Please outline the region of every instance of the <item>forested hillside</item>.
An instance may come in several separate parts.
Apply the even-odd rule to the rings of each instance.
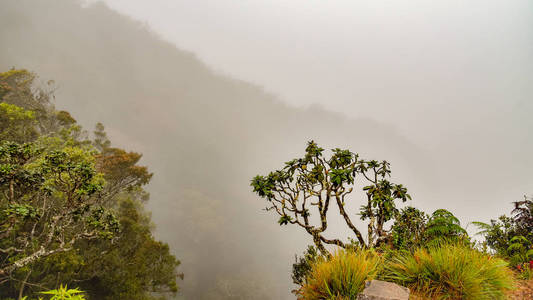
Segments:
[[[275,96],[266,93],[259,87],[215,73],[192,54],[181,50],[159,38],[143,25],[119,14],[98,3],[85,7],[73,0],[44,1],[8,0],[2,2],[0,12],[0,70],[7,70],[11,67],[23,68],[36,72],[43,86],[49,80],[54,80],[55,104],[58,109],[68,111],[87,129],[102,121],[114,145],[144,153],[140,165],[148,165],[155,174],[148,188],[152,198],[147,205],[152,214],[158,238],[168,243],[171,250],[183,263],[178,270],[186,275],[179,285],[183,299],[290,299],[290,269],[294,253],[300,253],[310,241],[296,229],[280,230],[270,215],[259,212],[265,206],[249,192],[249,181],[253,175],[270,169],[295,154],[308,140],[314,139],[325,145],[347,146],[368,157],[392,161],[402,182],[423,184],[433,172],[429,163],[416,163],[425,159],[420,150],[388,126],[369,119],[352,120],[318,107],[296,108],[288,106]],[[134,209],[123,207],[125,213],[141,213]],[[142,228],[149,228],[149,222],[146,218]],[[129,155],[127,151],[114,154]]]
[[[150,217],[143,208],[150,195],[143,189],[153,175],[145,166],[138,165],[141,154],[114,147],[107,137],[102,124],[98,123],[93,134],[88,134],[67,111],[57,111],[50,101],[54,94],[35,81],[35,75],[27,71],[13,69],[0,74],[0,191],[0,299],[20,299],[24,296],[34,299],[44,290],[56,288],[58,284],[81,287],[90,299],[154,299],[167,294],[176,294],[178,277],[177,268],[180,262],[169,252],[168,244],[154,240]]]

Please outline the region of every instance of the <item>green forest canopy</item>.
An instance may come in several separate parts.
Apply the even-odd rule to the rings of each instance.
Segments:
[[[13,69],[0,74],[0,250],[0,299],[16,298],[22,295],[36,296],[38,292],[57,287],[58,282],[72,286],[77,286],[86,291],[90,299],[158,299],[166,294],[175,294],[178,290],[177,280],[183,276],[176,271],[180,263],[170,252],[168,245],[154,239],[150,218],[143,208],[150,195],[143,188],[153,176],[146,167],[138,165],[141,154],[112,147],[102,124],[98,124],[92,136],[85,132],[66,111],[57,111],[50,100],[54,94],[35,84],[36,75],[28,71]]]

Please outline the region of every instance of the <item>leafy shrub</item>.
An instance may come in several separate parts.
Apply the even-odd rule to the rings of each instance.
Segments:
[[[306,279],[306,283],[302,287],[298,293],[300,299],[310,300],[321,299],[333,299],[337,300],[344,299],[354,299],[364,288],[365,281],[374,279],[378,275],[383,259],[373,250],[339,250],[329,259],[325,259],[321,257],[313,264],[309,275]]]
[[[429,217],[426,213],[413,207],[404,207],[396,217],[393,225],[391,228],[392,246],[396,249],[409,249],[420,246],[423,239],[427,221]]]
[[[491,249],[500,256],[505,257],[509,257],[508,253],[508,249],[510,245],[510,241],[514,236],[518,235],[517,230],[516,224],[512,218],[505,215],[501,215],[497,220],[491,219],[490,223],[476,222],[472,222],[480,231],[477,232],[476,235],[480,235],[484,237],[483,246]]]
[[[307,276],[308,276],[312,269],[312,264],[316,262],[320,255],[317,250],[314,246],[308,246],[308,248],[302,257],[295,256],[295,262],[292,266],[292,274],[291,276],[294,284],[302,286],[306,281]]]
[[[408,287],[416,293],[432,299],[504,299],[506,291],[512,289],[514,284],[514,278],[512,272],[505,261],[460,244],[446,244],[439,247],[419,248],[413,252],[401,251],[386,264],[384,274],[385,279]]]
[[[466,245],[470,243],[466,230],[462,228],[458,218],[453,215],[450,211],[443,209],[439,209],[435,211],[429,216],[424,212],[413,207],[405,207],[398,213],[392,226],[390,236],[391,236],[390,245],[395,249],[400,249],[411,250],[423,246],[431,246],[435,247],[441,244],[451,243],[463,243]]]
[[[529,262],[533,257],[533,200],[529,197],[524,197],[524,200],[514,202],[514,208],[511,213],[511,217],[503,215],[497,220],[491,220],[490,223],[477,222],[473,222],[481,231],[477,233],[485,237],[484,245],[490,247],[496,254],[509,260],[512,266],[514,266]]]
[[[513,264],[519,264],[530,261],[533,257],[533,243],[523,236],[519,235],[511,238],[509,246],[507,250],[507,255],[512,265]]]

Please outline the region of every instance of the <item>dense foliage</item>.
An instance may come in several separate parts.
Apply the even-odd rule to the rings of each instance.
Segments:
[[[392,246],[398,249],[409,249],[420,246],[423,243],[424,235],[427,225],[428,216],[425,212],[421,211],[416,208],[408,206],[409,207],[402,208],[397,216],[391,229],[392,241]]]
[[[11,142],[5,142],[0,145],[0,189],[4,197],[1,207],[0,224],[2,238],[0,244],[2,248],[2,263],[0,263],[0,274],[9,274],[42,258],[58,253],[72,250],[75,243],[85,239],[95,239],[100,238],[111,239],[118,230],[118,222],[114,214],[103,206],[104,198],[99,192],[103,189],[104,179],[96,172],[93,154],[81,148],[67,146],[60,150],[41,150],[33,143],[19,144]]]
[[[56,288],[58,283],[78,286],[84,290],[88,299],[158,299],[166,294],[176,294],[179,262],[171,253],[167,245],[154,239],[149,215],[142,209],[148,198],[148,194],[143,188],[153,176],[146,167],[137,165],[142,155],[112,147],[102,124],[97,124],[93,140],[67,112],[56,110],[50,102],[53,93],[34,85],[35,75],[24,70],[11,70],[0,74],[0,292],[0,298],[21,298],[24,294],[34,299],[44,290]]]
[[[491,220],[490,223],[474,222],[481,230],[479,233],[485,237],[484,244],[496,254],[509,260],[511,264],[525,273],[524,277],[531,278],[530,263],[533,269],[533,199],[524,196],[524,200],[513,202],[514,208],[511,212],[511,216],[502,215],[496,220]]]

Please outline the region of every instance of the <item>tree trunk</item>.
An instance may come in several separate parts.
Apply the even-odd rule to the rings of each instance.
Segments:
[[[19,289],[19,294],[18,299],[21,300],[23,297],[23,293],[25,286],[26,283],[31,273],[31,269],[27,274],[24,280],[22,281],[20,291]]]
[[[9,187],[10,193],[10,197],[9,201],[10,203],[14,202],[14,179],[12,179],[11,178]]]
[[[314,233],[313,236],[313,240],[315,244],[321,253],[323,255],[329,258],[332,255],[327,250],[322,243],[322,242],[318,233]]]

